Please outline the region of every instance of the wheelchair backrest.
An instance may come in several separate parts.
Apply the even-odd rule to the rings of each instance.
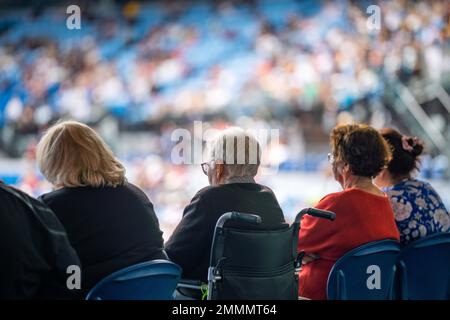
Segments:
[[[260,230],[225,227],[216,232],[214,243],[211,254],[211,265],[220,274],[221,278],[212,289],[211,299],[297,299],[298,293],[298,279],[295,274],[294,265],[296,257],[296,244],[298,240],[298,235],[293,228],[286,225],[280,229],[274,230]]]

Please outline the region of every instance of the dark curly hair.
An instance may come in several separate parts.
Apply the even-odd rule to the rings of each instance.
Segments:
[[[397,177],[409,175],[414,170],[419,169],[420,162],[419,157],[422,153],[424,149],[424,146],[422,142],[418,141],[411,137],[404,136],[396,130],[391,128],[385,128],[379,131],[383,137],[391,147],[393,156],[391,161],[389,163],[387,169],[392,176]],[[405,150],[404,146],[404,139],[409,147]]]
[[[342,161],[348,164],[353,175],[373,178],[379,174],[383,168],[385,168],[391,159],[392,155],[389,146],[386,141],[377,130],[367,125],[357,124],[341,125],[334,128],[330,135],[330,142],[332,151],[336,161]]]

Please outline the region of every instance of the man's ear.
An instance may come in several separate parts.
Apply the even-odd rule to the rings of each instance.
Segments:
[[[224,172],[224,165],[220,163],[218,165],[216,162],[216,180],[219,181],[220,181],[223,176]]]

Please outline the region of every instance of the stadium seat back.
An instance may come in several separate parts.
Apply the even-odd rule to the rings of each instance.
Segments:
[[[327,285],[327,298],[333,300],[385,300],[394,298],[394,287],[396,272],[396,262],[400,252],[400,246],[398,242],[393,240],[382,240],[365,244],[348,252],[335,263],[329,274]]]
[[[400,298],[407,300],[450,300],[450,233],[439,233],[415,241],[404,247],[399,258],[398,264],[400,283]]]
[[[154,260],[137,264],[120,270],[108,276],[99,282],[87,295],[86,300],[172,300],[176,286],[181,276],[181,268],[177,265],[169,261],[163,260]]]

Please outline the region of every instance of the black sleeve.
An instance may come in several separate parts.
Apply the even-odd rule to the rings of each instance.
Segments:
[[[32,290],[34,290],[33,285],[29,284],[31,290],[28,290],[21,285],[24,279],[22,270],[23,270],[22,256],[24,252],[29,253],[28,246],[22,239],[21,233],[16,226],[16,221],[12,221],[7,215],[10,213],[5,210],[7,208],[2,198],[0,202],[0,285],[0,299],[19,299],[30,298],[33,294]]]
[[[182,219],[165,245],[166,251],[170,259],[181,266],[184,272],[192,270],[196,268],[201,256],[205,254],[209,254],[209,248],[212,240],[211,223],[215,223],[208,213],[208,209],[210,210],[209,200],[201,190],[194,197],[184,211]]]
[[[166,253],[164,249],[163,233],[161,230],[158,218],[154,209],[154,205],[153,204],[145,193],[141,189],[136,186],[132,184],[128,183],[127,185],[136,193],[141,201],[145,208],[145,212],[146,212],[150,222],[151,228],[150,236],[152,237],[152,242],[155,246],[155,259],[167,259]]]
[[[43,202],[31,198],[32,203],[38,215],[38,219],[46,235],[47,240],[52,252],[51,265],[52,269],[50,273],[45,276],[45,282],[39,294],[43,298],[69,298],[78,296],[78,289],[69,290],[66,283],[69,276],[67,270],[69,266],[78,266],[81,270],[81,263],[75,251],[69,241],[64,228],[61,223],[52,211]]]
[[[2,274],[0,278],[2,285],[1,296],[8,298],[70,298],[76,296],[75,292],[67,290],[66,281],[68,276],[66,272],[69,265],[80,265],[77,255],[69,243],[66,233],[60,222],[51,210],[39,201],[16,189],[2,185],[1,190],[0,216],[2,232],[0,250],[1,265],[0,270]]]

